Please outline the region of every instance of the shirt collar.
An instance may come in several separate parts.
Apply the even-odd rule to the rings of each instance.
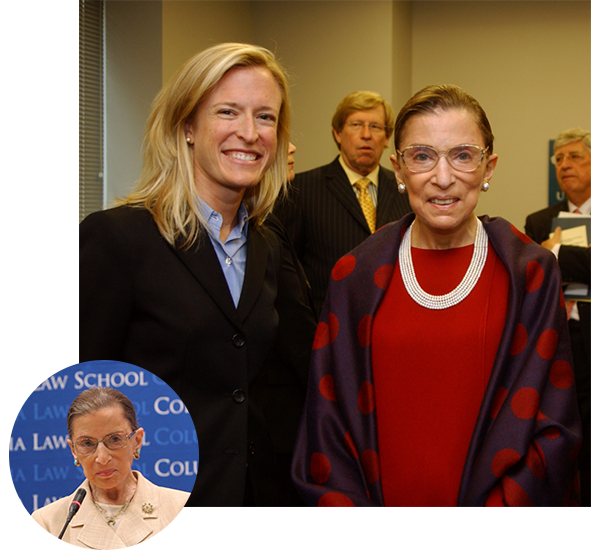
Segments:
[[[222,218],[221,214],[212,209],[206,202],[199,198],[208,225],[210,229],[214,233],[215,237],[219,239],[219,237],[222,225]],[[238,210],[238,223],[232,230],[230,235],[237,236],[245,236],[248,219],[248,212],[244,203],[241,203]]]
[[[578,208],[578,209],[582,214],[587,215],[591,215],[591,198],[590,198],[582,204],[582,205],[578,207],[575,205],[569,200],[568,201],[569,212],[574,212],[574,210]]]
[[[366,177],[377,187],[379,179],[378,177],[379,169],[379,163],[370,173],[365,176],[357,173],[347,166],[341,155],[339,155],[338,159],[346,174],[352,186],[361,178]]]

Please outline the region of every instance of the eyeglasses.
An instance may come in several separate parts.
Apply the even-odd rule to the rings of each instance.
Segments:
[[[572,163],[581,163],[586,156],[580,153],[570,153],[566,155],[562,154],[551,156],[551,161],[553,164],[558,166],[562,164],[567,157]]]
[[[346,122],[347,126],[354,132],[357,133],[361,132],[365,128],[366,124],[369,128],[369,129],[372,134],[380,134],[385,131],[385,127],[379,124],[366,122],[356,121]]]
[[[101,439],[97,439],[88,437],[80,437],[75,441],[74,446],[77,452],[83,455],[91,454],[96,451],[99,443],[102,442],[108,449],[113,450],[119,449],[124,447],[127,445],[128,441],[137,430],[137,429],[128,435],[123,432],[119,432],[111,434]]]
[[[420,145],[410,146],[401,151],[397,150],[397,153],[401,156],[405,166],[410,172],[417,173],[423,173],[432,170],[437,164],[440,157],[445,156],[450,166],[455,169],[462,172],[471,172],[475,170],[479,167],[488,148],[482,148],[476,145],[472,145],[464,144],[450,149],[444,152],[440,152],[428,146]]]

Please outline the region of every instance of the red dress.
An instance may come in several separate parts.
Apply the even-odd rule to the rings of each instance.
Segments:
[[[486,265],[477,284],[468,297],[455,306],[442,310],[432,310],[421,307],[406,292],[397,262],[392,280],[375,317],[372,334],[372,357],[382,489],[386,506],[455,506],[466,455],[506,319],[509,290],[509,275],[489,243]],[[458,285],[466,272],[474,249],[472,245],[448,250],[431,250],[412,248],[413,264],[417,279],[423,291],[435,295],[447,294]]]

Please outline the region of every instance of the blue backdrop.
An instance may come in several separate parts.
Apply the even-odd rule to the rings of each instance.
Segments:
[[[549,140],[549,155],[548,160],[549,168],[548,207],[560,202],[564,201],[566,197],[560,188],[556,175],[556,171],[555,166],[551,161],[551,157],[553,156],[553,152],[554,140]]]
[[[69,447],[66,421],[68,410],[75,397],[85,389],[96,386],[112,387],[120,391],[130,399],[135,407],[139,426],[145,430],[140,459],[133,462],[133,469],[138,470],[148,479],[157,485],[188,491],[192,490],[197,475],[199,454],[197,436],[191,417],[176,393],[163,381],[151,373],[134,365],[113,361],[93,361],[75,365],[58,372],[36,388],[21,409],[15,422],[10,441],[10,463],[11,475],[18,495],[29,513],[53,501],[73,493],[84,480],[83,468],[76,467]]]

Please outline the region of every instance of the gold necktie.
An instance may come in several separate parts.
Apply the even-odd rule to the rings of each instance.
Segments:
[[[375,232],[376,218],[376,210],[370,195],[368,191],[368,187],[371,182],[368,178],[362,178],[353,185],[359,190],[358,199],[367,222],[370,229],[371,233]]]

